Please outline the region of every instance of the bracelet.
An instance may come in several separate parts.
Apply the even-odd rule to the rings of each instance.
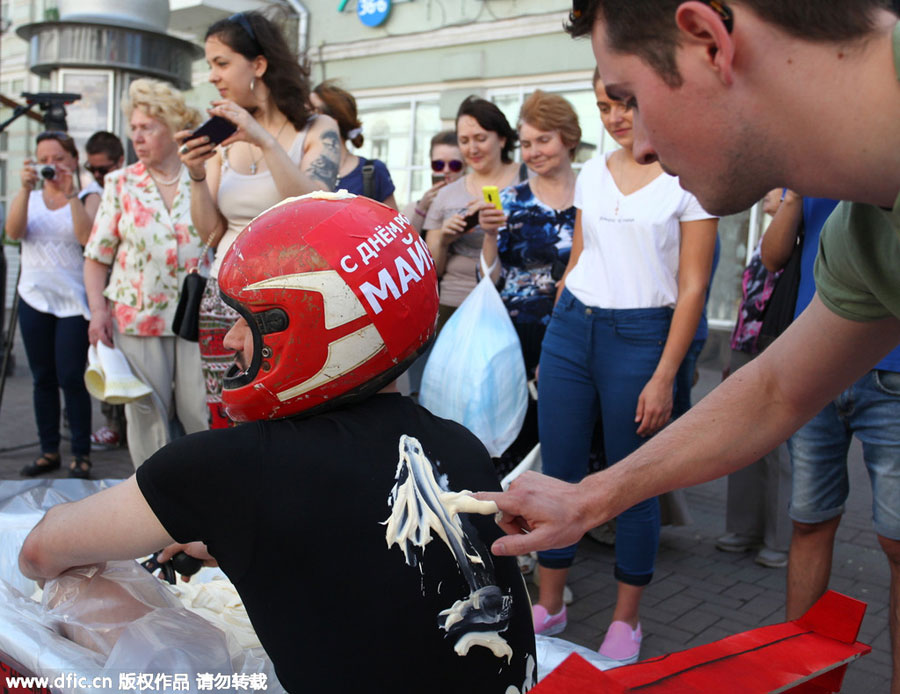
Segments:
[[[426,216],[426,212],[424,212],[417,207],[415,209],[415,214],[421,216],[421,217],[425,217]]]
[[[189,177],[192,181],[197,182],[201,182],[205,180],[206,179],[206,175],[204,174],[203,176],[199,178],[195,178],[189,171]]]
[[[66,196],[66,197],[67,202],[69,200],[75,199],[78,197],[78,193],[76,192],[71,195]]]

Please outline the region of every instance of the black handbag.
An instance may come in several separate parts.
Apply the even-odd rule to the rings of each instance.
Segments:
[[[207,278],[199,274],[198,270],[194,269],[185,276],[172,324],[173,333],[178,336],[188,341],[197,342],[199,338],[199,328],[200,306],[206,284]]]
[[[758,343],[760,350],[766,349],[793,321],[797,301],[800,279],[804,232],[802,222],[796,242],[789,258],[777,280],[766,308],[761,324]]]
[[[173,319],[172,328],[174,334],[186,340],[194,342],[199,342],[199,328],[200,306],[207,281],[206,277],[200,274],[199,270],[204,261],[209,262],[209,251],[212,245],[213,235],[209,235],[198,258],[197,266],[188,272],[185,276]]]

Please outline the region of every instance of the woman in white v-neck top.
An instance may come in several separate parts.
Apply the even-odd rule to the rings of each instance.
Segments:
[[[715,243],[717,221],[658,164],[640,165],[633,156],[632,105],[610,99],[595,73],[595,89],[604,126],[622,148],[590,160],[579,175],[575,190],[576,217],[571,255],[542,346],[539,374],[539,424],[543,473],[573,483],[586,475],[592,434],[597,418],[601,417],[607,464],[618,462],[666,424],[671,416],[675,375],[693,339],[704,305]],[[615,576],[618,584],[617,604],[600,652],[611,668],[637,661],[640,649],[639,609],[642,590],[651,581],[659,537],[660,515],[656,497],[625,510],[617,519]],[[576,546],[540,552],[540,597],[534,608],[535,633],[554,634],[566,627],[563,591]]]

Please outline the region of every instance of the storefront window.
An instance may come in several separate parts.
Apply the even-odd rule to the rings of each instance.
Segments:
[[[430,179],[427,175],[429,142],[432,136],[440,130],[439,106],[436,95],[430,98],[384,99],[358,99],[359,117],[363,124],[364,144],[357,151],[350,145],[351,151],[360,156],[379,159],[387,165],[396,189],[394,195],[401,209],[411,199],[417,199],[430,185]]]

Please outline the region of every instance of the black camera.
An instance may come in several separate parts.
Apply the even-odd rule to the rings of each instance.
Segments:
[[[40,177],[46,180],[53,180],[56,176],[56,170],[55,166],[46,164],[35,164],[31,166]]]

